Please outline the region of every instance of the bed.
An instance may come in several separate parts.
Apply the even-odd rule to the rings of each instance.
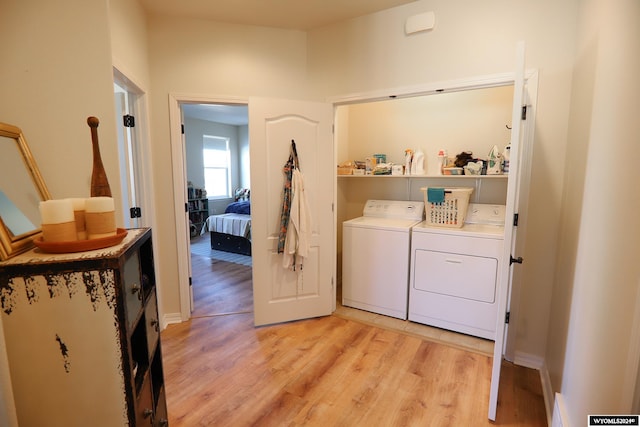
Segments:
[[[208,217],[205,222],[201,231],[201,236],[209,231],[211,240],[211,249],[251,256],[251,227],[250,204],[250,200],[239,200],[231,203],[226,207],[224,214],[214,215]]]

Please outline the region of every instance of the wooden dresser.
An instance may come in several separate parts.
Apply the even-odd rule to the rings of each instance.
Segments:
[[[131,229],[120,244],[108,248],[70,254],[48,254],[34,249],[0,263],[0,305],[12,385],[19,425],[23,427],[62,426],[67,427],[168,426],[160,342],[151,229]]]

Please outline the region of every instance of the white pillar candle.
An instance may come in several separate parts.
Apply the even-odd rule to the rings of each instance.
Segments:
[[[85,198],[70,198],[69,200],[72,202],[76,227],[77,240],[86,240],[87,238],[86,228],[85,221]]]
[[[39,205],[40,212],[42,223],[47,224],[56,224],[74,221],[73,206],[70,200],[64,199],[61,200],[51,200],[41,201]]]
[[[61,200],[48,200],[40,202],[39,207],[41,218],[41,226],[44,241],[54,242],[73,241],[77,239],[74,216],[73,205],[71,201],[66,198]]]
[[[114,199],[110,197],[93,197],[85,199],[85,211],[95,213],[107,212],[111,212],[115,210],[114,205]]]
[[[69,198],[68,201],[69,199],[72,203],[73,209],[75,211],[84,211],[86,202],[85,204],[86,199],[84,198]]]
[[[116,235],[114,199],[110,197],[92,197],[85,200],[85,214],[86,230],[88,239],[94,239]]]

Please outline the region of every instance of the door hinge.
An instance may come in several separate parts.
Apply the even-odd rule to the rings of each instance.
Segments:
[[[523,106],[522,107],[521,120],[526,120],[527,112],[527,106],[525,105]]]
[[[185,129],[184,124],[181,124],[181,134],[185,134]]]
[[[509,324],[510,318],[510,312],[506,312],[505,319],[505,324]]]
[[[134,207],[130,208],[130,218],[141,218],[141,208],[139,207]]]
[[[513,222],[513,226],[518,226],[519,215],[520,214],[516,213],[515,212]]]
[[[134,116],[130,115],[124,115],[123,118],[123,123],[124,127],[135,127],[135,120]]]
[[[185,203],[185,212],[189,212],[188,203]]]
[[[513,263],[522,264],[523,262],[523,258],[521,257],[514,258],[511,254],[510,257],[510,261],[509,265],[512,265]]]
[[[192,278],[190,275],[189,279],[188,283],[189,281],[189,286],[192,286]]]

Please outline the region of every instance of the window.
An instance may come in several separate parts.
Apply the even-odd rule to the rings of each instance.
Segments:
[[[215,198],[231,198],[230,159],[229,139],[225,138],[205,135],[203,138],[203,153],[204,175],[205,187],[208,197]]]

